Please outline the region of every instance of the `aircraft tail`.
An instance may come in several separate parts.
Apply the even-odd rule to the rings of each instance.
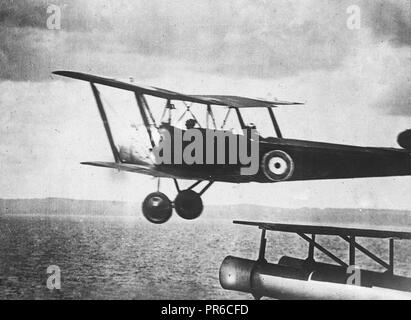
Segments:
[[[397,141],[399,145],[403,148],[411,151],[411,129],[409,129],[402,132],[398,135]]]

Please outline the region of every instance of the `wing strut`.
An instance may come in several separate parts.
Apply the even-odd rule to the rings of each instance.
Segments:
[[[115,145],[114,141],[109,124],[103,105],[101,99],[100,94],[98,90],[94,84],[90,82],[91,87],[98,107],[101,118],[103,122],[104,126],[109,142],[114,158],[114,159],[116,163],[121,163],[118,151]]]
[[[147,115],[144,109],[145,109],[144,101],[143,96],[136,91],[135,94],[135,95],[140,113],[148,134],[152,147],[156,146],[155,145],[150,128],[150,123],[149,123]]]
[[[206,118],[207,122],[207,128],[209,128],[209,118],[210,116],[213,122],[214,128],[217,129],[217,127],[214,115],[210,104],[208,104],[207,107],[207,115],[206,113],[207,120]]]
[[[268,110],[276,133],[278,138],[283,138],[281,131],[275,116],[273,111],[271,107],[267,107]]]
[[[141,96],[142,100],[142,101],[150,117],[152,122],[157,129],[158,127],[156,123],[155,119],[151,111],[149,106],[148,105],[147,101],[144,95]]]
[[[245,124],[240,111],[238,108],[234,108],[237,114],[237,115],[241,128],[244,129],[246,128]]]

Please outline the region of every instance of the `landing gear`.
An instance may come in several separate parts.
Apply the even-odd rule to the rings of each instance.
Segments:
[[[174,207],[178,215],[184,219],[191,220],[198,218],[201,214],[203,210],[203,205],[202,200],[199,194],[192,190],[188,189],[180,192],[178,194],[174,201]]]
[[[213,181],[210,182],[199,192],[194,191],[193,188],[200,184],[202,181],[198,181],[193,184],[186,190],[180,190],[179,186],[176,179],[174,180],[178,194],[172,203],[165,194],[158,191],[150,194],[146,197],[142,205],[143,215],[151,222],[157,224],[162,224],[169,220],[172,214],[173,206],[179,216],[187,220],[192,220],[198,218],[201,214],[203,210],[203,204],[201,196],[213,183]],[[158,188],[159,190],[159,183]]]
[[[172,214],[172,204],[168,197],[164,194],[160,192],[153,192],[147,196],[143,202],[142,207],[143,214],[147,220],[151,222],[156,224],[160,224],[164,223],[169,220]]]

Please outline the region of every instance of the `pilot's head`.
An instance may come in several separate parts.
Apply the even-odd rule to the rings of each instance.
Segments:
[[[188,119],[185,123],[185,125],[187,129],[191,129],[195,127],[196,123],[197,123],[196,120],[192,119]]]

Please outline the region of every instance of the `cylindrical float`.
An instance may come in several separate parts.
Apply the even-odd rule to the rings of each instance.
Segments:
[[[373,288],[314,280],[313,281],[311,272],[307,270],[278,264],[271,264],[264,261],[256,261],[229,256],[224,259],[220,268],[219,276],[221,285],[224,289],[245,292],[253,294],[257,298],[265,296],[280,299],[287,299],[352,300],[411,299],[410,293],[387,289],[373,287]]]
[[[347,268],[342,266],[318,262],[295,258],[296,257],[283,256],[278,262],[279,265],[286,266],[294,268],[307,270],[312,272],[311,277],[312,280],[333,282],[346,284],[351,274],[347,272]],[[381,272],[359,269],[360,275],[361,286],[366,287],[379,287],[389,289],[411,292],[411,279],[403,276],[394,275],[388,272]]]

